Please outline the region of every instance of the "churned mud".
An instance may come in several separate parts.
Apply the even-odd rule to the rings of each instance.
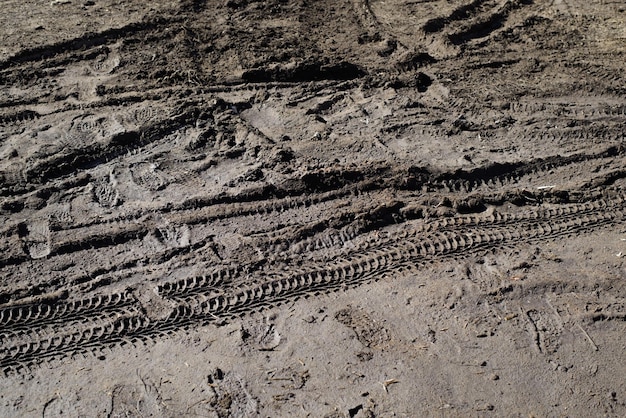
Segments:
[[[303,0],[4,1],[0,21],[0,416],[206,417],[626,416],[626,144],[626,6],[620,1],[598,0],[386,0],[307,1]]]

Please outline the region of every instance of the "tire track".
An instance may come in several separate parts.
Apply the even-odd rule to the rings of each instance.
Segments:
[[[157,290],[161,298],[177,302],[165,319],[150,319],[130,297],[117,295],[81,301],[53,308],[29,307],[16,307],[0,311],[0,319],[5,329],[0,357],[0,368],[9,372],[25,365],[30,367],[48,359],[72,355],[79,352],[98,350],[115,345],[132,338],[140,340],[185,329],[189,327],[237,317],[307,295],[326,292],[392,275],[398,271],[422,266],[426,264],[496,250],[503,246],[542,241],[548,237],[555,238],[614,224],[624,222],[626,201],[622,196],[613,199],[578,205],[567,205],[553,209],[528,211],[524,214],[485,218],[476,223],[470,216],[460,221],[453,220],[427,227],[428,231],[412,235],[397,237],[378,247],[355,253],[328,263],[314,263],[272,279],[250,286],[219,289],[221,284],[234,272],[228,271],[160,285]],[[81,323],[81,327],[50,335],[46,328],[49,323],[61,327],[71,321]],[[223,294],[212,296],[205,291],[210,288],[223,290]],[[117,310],[127,302],[131,307]]]
[[[400,172],[387,175],[387,179],[376,183],[366,178],[332,190],[309,194],[293,195],[305,190],[274,190],[273,194],[286,194],[286,197],[265,199],[250,197],[248,201],[220,202],[215,199],[190,199],[175,206],[156,208],[164,212],[170,222],[182,225],[192,225],[230,218],[255,215],[266,215],[304,208],[329,201],[357,195],[366,191],[383,191],[390,188],[409,190],[456,192],[468,193],[479,190],[505,189],[516,185],[528,174],[538,175],[560,168],[596,160],[604,160],[624,155],[626,148],[619,146],[610,146],[603,151],[593,154],[580,153],[565,157],[558,156],[533,160],[529,162],[494,164],[469,171],[459,171],[452,173],[434,173],[419,167],[409,169],[408,174]],[[76,252],[95,246],[102,247],[119,245],[135,239],[140,239],[154,229],[150,222],[136,222],[144,213],[138,212],[96,220],[64,225],[56,225],[51,238],[50,256],[54,256]],[[29,259],[25,253],[21,258],[3,259],[5,265],[21,263]],[[392,183],[399,183],[398,187]]]
[[[181,209],[164,214],[168,221],[173,224],[190,226],[230,218],[257,215],[265,216],[274,213],[299,210],[326,202],[344,198],[357,194],[371,187],[371,182],[360,182],[339,189],[326,192],[274,199],[246,201],[227,203],[219,203],[201,202],[196,200],[182,204],[185,206],[201,206],[194,209]],[[49,256],[56,256],[78,252],[88,248],[99,248],[119,245],[134,240],[141,239],[156,228],[157,223],[144,221],[140,223],[137,220],[146,214],[138,213],[119,219],[109,219],[82,227],[71,224],[67,226],[60,225],[52,232]],[[11,265],[23,263],[29,259],[28,254],[24,253],[22,257],[8,259],[0,257],[0,265]]]
[[[114,293],[70,302],[51,305],[47,304],[25,305],[5,308],[0,310],[0,327],[2,327],[2,331],[17,329],[25,329],[36,326],[40,326],[83,318],[98,312],[102,312],[114,309],[119,309],[127,307],[131,305],[135,302],[131,294],[127,293]]]
[[[167,218],[177,220],[179,225],[191,225],[232,217],[255,215],[266,216],[273,213],[299,209],[335,199],[347,198],[351,200],[362,194],[364,190],[380,190],[384,195],[385,185],[398,180],[381,181],[383,186],[364,180],[361,182],[338,189],[316,194],[275,199],[243,201],[210,205],[210,201],[205,201],[209,206],[193,209],[173,210]],[[153,231],[157,225],[146,221],[138,222],[131,216],[124,217],[128,220],[122,223],[108,222],[93,224],[85,228],[71,228],[71,224],[62,224],[56,223],[52,235],[50,256],[56,256],[78,252],[93,248],[114,246],[140,239]],[[275,252],[285,255],[302,254],[314,251],[340,247],[347,243],[351,247],[366,249],[374,244],[368,243],[358,245],[367,230],[353,227],[348,222],[347,227],[335,232],[329,231],[303,238],[300,232],[281,231],[276,237],[256,239],[252,242],[259,248],[266,244],[272,249],[268,255]],[[478,178],[474,184],[492,188],[501,188],[504,183],[482,180],[495,173],[517,171],[532,171],[529,167],[538,167],[548,171],[561,164],[572,164],[599,159],[610,159],[623,153],[623,148],[614,146],[594,155],[582,154],[559,158],[554,163],[548,159],[543,159],[527,164],[498,165],[478,171],[456,173],[465,179]],[[471,189],[478,186],[467,186],[471,180],[437,180],[433,174],[415,169],[409,180],[401,180],[410,184],[409,189],[418,189],[420,184],[436,190],[444,185],[446,190]],[[6,255],[13,258],[4,261],[5,266],[22,264],[30,258],[26,252],[17,258],[13,251],[6,251]],[[335,211],[328,219],[328,225],[335,224],[338,218],[353,219],[358,216],[358,211],[353,214]],[[411,219],[413,215],[402,209],[397,214],[399,219],[406,221]],[[505,181],[520,181],[518,176],[505,174]],[[76,277],[73,282],[84,283],[88,276]],[[373,202],[380,198],[368,193],[367,198]],[[455,217],[456,222],[472,222],[462,217]],[[99,275],[110,267],[95,270]],[[195,251],[200,245],[193,245],[191,251]],[[438,179],[449,174],[437,174]],[[409,199],[406,204],[408,209],[412,204]],[[125,265],[132,265],[131,260],[126,260]],[[442,229],[443,225],[431,223],[437,227]],[[146,258],[137,258],[135,262],[140,262]],[[157,255],[151,253],[147,259]],[[191,205],[183,202],[182,207]],[[612,177],[619,178],[619,172]],[[609,180],[602,180],[603,185]],[[444,218],[443,223],[450,222]],[[459,223],[451,226],[458,227]],[[420,230],[412,233],[424,232]],[[339,252],[346,253],[346,249]]]
[[[23,110],[18,112],[4,115],[0,115],[0,126],[20,125],[25,123],[29,123],[35,120],[40,118],[41,116],[38,112],[31,110]]]
[[[114,310],[103,310],[92,314],[88,316],[74,318],[63,321],[52,322],[45,324],[40,323],[35,326],[22,329],[4,330],[0,332],[0,351],[4,353],[19,352],[25,352],[25,349],[18,349],[34,342],[45,340],[51,338],[56,339],[61,336],[78,332],[77,330],[86,329],[97,327],[104,323],[112,322],[124,317],[134,317],[140,315],[139,309],[135,306],[131,306],[123,309],[121,308]]]
[[[267,254],[277,253],[282,257],[305,253],[311,256],[317,251],[325,251],[332,248],[336,252],[326,256],[331,259],[339,254],[353,253],[383,246],[400,240],[416,238],[421,235],[441,231],[450,231],[461,232],[466,229],[479,227],[486,229],[499,228],[511,222],[525,226],[541,220],[555,220],[576,214],[582,215],[603,209],[605,203],[599,200],[573,206],[539,209],[530,218],[523,215],[517,215],[494,210],[489,214],[471,214],[463,216],[445,217],[425,222],[423,220],[413,221],[410,208],[402,207],[396,212],[398,216],[389,220],[392,226],[395,219],[402,219],[397,226],[398,232],[381,232],[379,228],[374,228],[370,225],[357,226],[350,224],[340,230],[324,231],[311,237],[299,241],[283,233],[283,237],[257,243],[258,247],[268,246]]]
[[[240,274],[241,268],[233,268],[231,269],[224,269],[218,270],[208,275],[196,276],[162,284],[157,286],[157,293],[164,298],[173,298],[178,296],[199,294],[205,292],[209,289],[217,288]]]

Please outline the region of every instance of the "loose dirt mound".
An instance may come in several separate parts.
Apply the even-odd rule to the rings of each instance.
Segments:
[[[0,21],[0,291],[0,415],[141,416],[480,416],[626,415],[625,306],[626,130],[626,10],[620,1],[556,1],[262,1],[55,1],[47,3],[6,1]]]

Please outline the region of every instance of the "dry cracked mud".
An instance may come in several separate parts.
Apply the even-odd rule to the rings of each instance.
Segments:
[[[296,0],[4,1],[0,23],[0,416],[206,417],[626,416],[626,147],[626,5],[620,0]]]

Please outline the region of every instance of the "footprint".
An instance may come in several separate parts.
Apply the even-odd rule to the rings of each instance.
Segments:
[[[120,199],[119,192],[117,188],[117,181],[113,173],[111,173],[108,179],[102,179],[94,184],[93,191],[94,197],[97,202],[102,206],[106,208],[111,208],[116,206],[120,203]]]
[[[143,105],[132,108],[121,117],[122,121],[129,125],[134,129],[140,128],[145,126],[157,118],[160,114],[164,113],[164,110],[151,106],[147,104]]]
[[[91,62],[90,67],[92,72],[96,75],[103,75],[112,73],[120,64],[121,60],[118,52],[119,44],[117,44],[110,47],[104,47],[99,55]]]
[[[63,145],[75,149],[79,149],[93,144],[97,142],[108,135],[110,128],[110,122],[107,118],[95,115],[88,114],[77,117],[72,121],[63,141]]]
[[[188,225],[177,225],[166,223],[156,228],[154,234],[158,241],[164,246],[168,248],[180,248],[188,246],[190,243],[190,231]]]
[[[141,307],[143,312],[150,320],[158,321],[166,320],[172,313],[175,307],[175,303],[171,301],[162,298],[153,287],[145,283],[143,283],[138,285],[134,290],[134,294]]]
[[[131,173],[133,181],[138,185],[148,190],[153,191],[161,190],[166,187],[168,183],[162,174],[157,169],[157,167],[154,163],[142,162],[131,168]]]
[[[51,225],[58,225],[66,227],[74,223],[74,218],[71,213],[71,205],[68,203],[64,204],[60,204],[48,207],[48,219]]]
[[[531,324],[531,332],[535,344],[540,352],[544,354],[555,354],[561,344],[560,337],[562,329],[561,325],[554,319],[552,315],[540,311],[535,309],[527,310],[527,316]]]
[[[51,253],[50,238],[50,232],[48,220],[35,220],[20,224],[19,229],[19,234],[22,239],[24,250],[31,258],[38,259],[47,257]]]
[[[64,396],[58,395],[46,402],[43,407],[43,411],[41,415],[45,418],[51,417],[74,416],[84,416],[85,412],[81,404],[80,397],[75,393],[71,393]]]
[[[389,332],[380,322],[372,319],[367,313],[360,309],[348,306],[347,308],[338,311],[335,315],[335,319],[340,323],[351,328],[355,333],[358,340],[365,346],[371,348],[381,348],[386,346],[391,339]]]
[[[218,417],[244,417],[255,416],[258,412],[258,403],[254,398],[247,390],[241,378],[237,375],[231,372],[225,373],[218,368],[208,376],[208,383],[213,392],[212,399],[209,400],[209,404],[214,410]]]
[[[261,351],[270,351],[276,349],[281,342],[281,336],[276,329],[275,325],[270,318],[266,318],[263,321],[250,323],[245,326],[242,326],[240,332],[243,345]]]
[[[22,186],[28,184],[28,179],[26,173],[26,167],[23,163],[19,162],[13,162],[8,164],[4,169],[0,170],[0,182],[6,185],[15,185]]]
[[[120,385],[115,387],[112,392],[112,409],[108,416],[112,418],[133,417],[141,416],[144,417],[154,417],[163,416],[164,412],[162,407],[163,403],[161,396],[157,388],[149,382],[144,382],[144,385]]]

